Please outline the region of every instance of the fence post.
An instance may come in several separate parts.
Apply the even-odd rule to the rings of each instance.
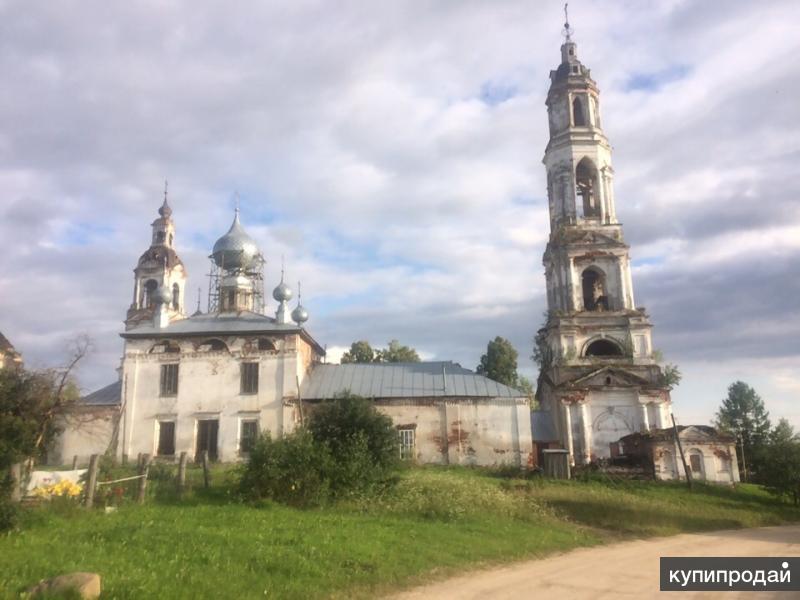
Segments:
[[[92,508],[94,499],[96,485],[97,483],[98,461],[98,454],[92,454],[90,458],[88,474],[85,492],[85,506],[88,508]]]
[[[143,453],[139,452],[137,458],[137,471],[141,471],[143,463]]]
[[[207,450],[202,451],[202,461],[204,480],[204,488],[207,489],[209,488],[209,455]]]
[[[72,466],[72,470],[76,470],[78,461],[78,455],[74,455],[73,457]]]
[[[22,463],[13,463],[10,468],[11,486],[12,484],[11,497],[12,502],[20,502],[22,498],[21,488],[22,470]]]
[[[149,454],[144,454],[142,457],[141,466],[139,470],[139,475],[143,476],[139,480],[139,485],[138,490],[137,501],[139,504],[143,504],[145,499],[146,489],[150,463],[151,459]]]
[[[177,483],[178,491],[179,498],[182,498],[185,492],[186,469],[187,465],[187,452],[181,452],[180,457],[178,473],[178,479]]]

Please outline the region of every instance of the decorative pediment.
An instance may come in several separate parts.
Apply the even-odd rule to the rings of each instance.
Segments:
[[[643,378],[631,372],[615,367],[603,367],[573,380],[563,384],[571,388],[615,387],[636,387],[648,385],[650,382]]]

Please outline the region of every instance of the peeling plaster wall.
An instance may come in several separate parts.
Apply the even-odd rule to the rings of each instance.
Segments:
[[[483,399],[435,398],[437,399],[381,400],[376,402],[377,409],[390,416],[396,427],[413,426],[416,432],[415,461],[421,463],[493,466],[502,464],[526,466],[531,460],[532,446],[530,423],[530,410],[525,399]]]

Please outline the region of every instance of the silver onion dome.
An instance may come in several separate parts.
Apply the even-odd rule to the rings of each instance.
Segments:
[[[307,321],[309,317],[308,311],[299,303],[298,306],[292,311],[291,316],[292,320],[299,325]]]
[[[172,299],[172,295],[170,291],[166,286],[163,285],[156,289],[153,300],[156,304],[169,304]]]
[[[213,248],[212,257],[216,265],[227,271],[234,271],[247,269],[254,265],[259,254],[259,250],[254,240],[246,233],[239,220],[238,208],[233,222],[228,232],[216,241]]]
[[[281,279],[281,281],[278,286],[275,287],[272,294],[274,299],[279,302],[288,301],[293,297],[293,293],[290,287]]]

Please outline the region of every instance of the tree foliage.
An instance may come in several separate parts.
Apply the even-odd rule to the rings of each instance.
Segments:
[[[354,363],[370,363],[375,362],[375,352],[367,340],[361,340],[352,343],[349,351],[345,352],[341,358],[341,364]]]
[[[512,387],[517,385],[519,378],[517,371],[517,363],[518,353],[511,343],[506,339],[498,336],[493,340],[488,343],[486,353],[481,356],[479,364],[476,369],[477,373],[504,384]]]
[[[769,491],[780,497],[790,497],[796,505],[800,504],[800,440],[786,419],[780,419],[779,423],[769,434],[767,443],[760,451],[759,461],[759,479]]]
[[[737,445],[737,450],[740,454],[738,463],[747,465],[748,471],[758,472],[762,465],[762,451],[767,442],[770,431],[769,413],[765,409],[764,402],[752,387],[741,381],[736,381],[729,386],[728,393],[716,415],[716,427],[735,436],[740,441]],[[744,461],[742,460],[741,451],[742,445],[744,449]]]
[[[351,349],[343,354],[341,360],[341,364],[354,363],[389,363],[412,362],[419,362],[420,358],[416,350],[408,346],[401,345],[398,340],[391,340],[386,349],[373,349],[367,340],[360,340],[351,344]]]

